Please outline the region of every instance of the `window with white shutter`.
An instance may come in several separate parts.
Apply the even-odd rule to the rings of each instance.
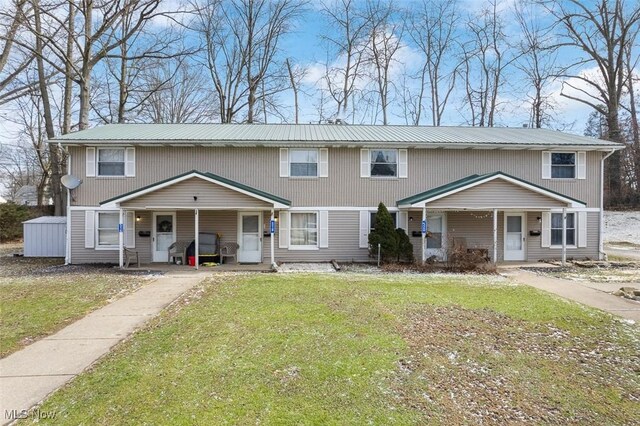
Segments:
[[[136,224],[135,215],[135,211],[126,211],[125,230],[125,247],[130,248],[135,248],[135,222]]]
[[[289,232],[290,234],[289,225],[289,212],[283,211],[279,214],[278,232],[279,242],[279,248],[289,248]]]
[[[329,248],[329,228],[328,230],[329,224],[329,212],[325,210],[319,212],[319,248]]]
[[[287,148],[280,148],[279,153],[280,166],[279,169],[279,176],[282,177],[288,177],[289,175],[289,153]]]
[[[551,237],[551,212],[542,212],[542,219],[541,223],[542,227],[541,232],[541,247],[550,247]]]
[[[359,212],[359,248],[368,248],[369,244],[368,243],[368,238],[370,230],[370,212],[364,210]]]
[[[587,247],[587,229],[588,231],[587,222],[587,212],[578,212],[577,215],[578,239],[578,247],[582,248]]]
[[[542,152],[542,169],[541,173],[542,179],[551,179],[551,152]]]
[[[91,210],[85,210],[85,248],[94,248],[95,234],[95,211]]]
[[[586,152],[582,151],[584,152],[577,152],[576,177],[578,179],[586,179]]]
[[[86,147],[86,168],[85,173],[87,177],[96,177],[96,148],[92,147]]]
[[[329,156],[327,148],[321,148],[319,151],[319,177],[328,177],[329,173],[329,169],[328,160]]]
[[[131,147],[130,148],[126,148],[125,153],[125,176],[130,177],[135,177],[136,170],[135,155],[135,148]]]
[[[401,178],[407,178],[408,176],[408,153],[407,149],[399,149],[398,152],[398,177]]]
[[[361,149],[361,163],[360,176],[363,177],[370,177],[371,174],[370,153],[369,149]]]

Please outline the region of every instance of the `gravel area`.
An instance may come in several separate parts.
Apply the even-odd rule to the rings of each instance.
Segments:
[[[628,243],[640,246],[640,211],[626,211],[622,212],[610,211],[605,211],[604,218],[604,241],[608,243],[619,243],[621,242]]]

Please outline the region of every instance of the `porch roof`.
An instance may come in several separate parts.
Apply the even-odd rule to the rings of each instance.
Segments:
[[[158,190],[189,179],[198,178],[208,181],[257,199],[272,204],[278,208],[288,208],[292,203],[288,200],[255,188],[209,172],[201,172],[196,170],[192,170],[181,174],[137,189],[111,198],[101,202],[100,205],[111,204],[118,204]]]
[[[514,185],[527,190],[567,204],[571,207],[585,207],[586,203],[519,178],[497,171],[498,172],[483,174],[479,175],[475,174],[423,192],[397,201],[397,206],[401,208],[414,207],[422,207],[429,203],[478,186],[493,181],[497,179],[508,182]],[[491,204],[492,200],[490,198],[486,203]],[[514,207],[520,207],[515,204]]]

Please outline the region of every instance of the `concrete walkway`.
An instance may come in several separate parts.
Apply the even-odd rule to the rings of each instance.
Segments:
[[[103,356],[114,346],[159,313],[162,309],[175,300],[183,293],[198,284],[209,273],[182,273],[158,277],[154,282],[143,287],[135,292],[91,313],[82,319],[66,327],[55,334],[40,340],[5,358],[0,361],[0,424],[6,424],[13,420],[10,413],[22,413],[43,400],[51,393],[82,372]]]
[[[572,281],[540,275],[519,269],[511,269],[507,270],[503,270],[502,274],[516,281],[557,295],[610,313],[640,323],[640,303],[612,295],[603,291],[577,281]],[[623,285],[617,283],[618,288]]]

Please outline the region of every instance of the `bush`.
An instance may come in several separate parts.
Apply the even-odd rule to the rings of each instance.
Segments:
[[[23,236],[23,227],[22,222],[31,218],[31,212],[28,207],[16,204],[12,202],[8,202],[6,203],[0,204],[0,242],[4,242],[18,239]]]
[[[376,259],[378,255],[378,244],[380,244],[380,256],[382,262],[397,262],[401,260],[413,261],[413,247],[407,234],[401,229],[394,229],[393,219],[386,207],[384,203],[380,203],[376,215],[376,222],[373,229],[369,235],[369,256]]]

